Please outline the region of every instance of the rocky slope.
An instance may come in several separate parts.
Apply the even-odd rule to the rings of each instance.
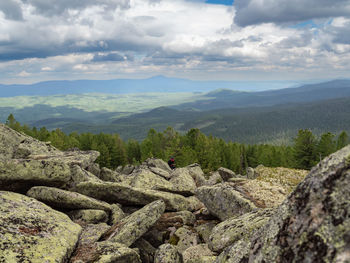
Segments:
[[[120,167],[115,171],[99,167],[94,162],[98,156],[97,152],[68,151],[62,152],[49,145],[16,132],[0,124],[0,262],[105,262],[133,262],[184,263],[259,262],[349,262],[350,258],[350,145],[322,161],[304,178],[307,172],[280,168],[260,167],[248,170],[247,176],[240,176],[225,168],[221,168],[206,179],[199,165],[195,164],[172,171],[163,160],[149,159],[139,166]]]

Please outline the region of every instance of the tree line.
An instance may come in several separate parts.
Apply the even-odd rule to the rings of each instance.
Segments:
[[[169,127],[162,132],[158,132],[154,129],[150,129],[146,138],[141,142],[131,139],[124,142],[118,134],[106,134],[78,133],[74,132],[67,135],[59,129],[50,131],[43,127],[39,129],[19,124],[11,113],[5,124],[18,131],[42,141],[50,141],[51,145],[61,150],[68,150],[76,147],[82,150],[94,150],[99,151],[101,155],[96,161],[100,166],[114,169],[121,165],[132,164],[138,165],[151,156],[167,161],[173,155],[179,168],[194,163],[199,163],[205,172],[213,171],[221,167],[226,167],[237,173],[244,174],[247,167],[255,167],[260,164],[271,167],[280,167],[309,169],[316,164],[323,158],[349,144],[348,134],[344,131],[337,136],[329,132],[317,137],[308,129],[299,130],[291,145],[278,145],[258,144],[250,145],[234,142],[227,142],[220,138],[205,135],[198,129],[191,129],[185,134],[181,134]]]

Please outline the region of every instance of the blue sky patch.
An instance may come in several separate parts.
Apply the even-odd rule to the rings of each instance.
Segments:
[[[234,0],[206,0],[206,3],[212,4],[216,4],[229,5],[229,6],[233,5]]]

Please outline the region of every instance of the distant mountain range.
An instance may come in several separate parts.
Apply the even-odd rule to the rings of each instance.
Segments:
[[[47,105],[36,105],[22,109],[0,107],[0,116],[6,116],[14,111],[15,117],[19,120],[24,119],[31,120],[28,124],[38,127],[45,126],[50,129],[59,128],[68,133],[73,131],[99,133],[97,132],[119,133],[123,139],[133,138],[139,140],[144,139],[150,128],[161,131],[170,126],[181,132],[185,132],[191,128],[200,128],[204,133],[220,137],[227,140],[250,143],[275,142],[290,142],[292,137],[296,135],[298,130],[307,128],[311,129],[317,134],[328,131],[338,133],[344,130],[350,132],[350,80],[336,80],[322,83],[306,85],[300,87],[256,92],[246,92],[223,89],[214,90],[207,93],[200,93],[194,97],[194,101],[182,104],[156,108],[149,111],[135,114],[123,112],[89,111],[66,106],[54,107]]]
[[[217,89],[228,89],[244,91],[258,91],[271,89],[286,88],[297,84],[297,82],[287,81],[267,81],[263,82],[251,81],[199,81],[176,78],[170,78],[162,76],[156,76],[148,79],[124,79],[102,80],[86,80],[64,81],[49,81],[26,85],[0,85],[0,97],[27,96],[45,96],[71,94],[96,93],[118,94],[135,93],[162,92],[170,93],[173,92],[208,92]]]

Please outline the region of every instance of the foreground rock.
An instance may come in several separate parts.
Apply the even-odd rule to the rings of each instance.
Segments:
[[[242,194],[235,190],[230,185],[226,184],[219,184],[214,186],[204,186],[197,189],[196,194],[200,201],[204,203],[210,213],[216,216],[223,221],[231,217],[244,214],[253,210],[257,208],[252,202],[245,198]]]
[[[27,195],[45,203],[50,206],[55,208],[62,209],[95,209],[109,211],[111,210],[111,206],[108,203],[101,201],[95,199],[78,193],[72,192],[50,187],[37,186],[30,189],[27,193]]]
[[[225,248],[233,244],[237,241],[243,239],[245,240],[250,239],[254,232],[266,224],[270,217],[272,213],[272,209],[266,209],[247,213],[241,216],[231,218],[227,220],[222,222],[216,226],[212,229],[211,234],[209,238],[209,246],[211,250],[217,252],[221,252]]]
[[[181,263],[182,261],[182,257],[180,253],[178,251],[176,247],[170,244],[164,244],[160,246],[156,252],[155,257],[155,263]]]
[[[182,196],[175,194],[152,190],[138,188],[134,188],[124,185],[117,183],[103,182],[105,183],[91,182],[83,182],[77,185],[77,191],[85,195],[101,200],[112,203],[117,202],[126,205],[146,205],[152,202],[160,199],[164,201],[166,205],[166,209],[170,211],[174,211],[191,210],[191,201]]]
[[[34,199],[15,193],[0,191],[0,252],[0,262],[66,262],[69,258],[75,247],[81,232],[81,227],[71,221],[67,215],[56,211],[42,203],[39,202]]]
[[[298,185],[296,189],[282,204],[267,223],[248,243],[241,245],[241,247],[248,247],[238,261],[224,261],[228,262],[345,262],[349,262],[350,258],[350,205],[349,201],[350,191],[350,146],[348,146],[326,158],[315,167],[311,171],[304,181]],[[237,243],[235,246],[226,251],[226,255],[239,250]]]
[[[123,219],[118,223],[111,228],[105,235],[106,240],[123,244],[126,246],[130,246],[139,238],[149,230],[157,221],[165,211],[165,205],[162,199],[154,202],[147,205],[141,209]]]

